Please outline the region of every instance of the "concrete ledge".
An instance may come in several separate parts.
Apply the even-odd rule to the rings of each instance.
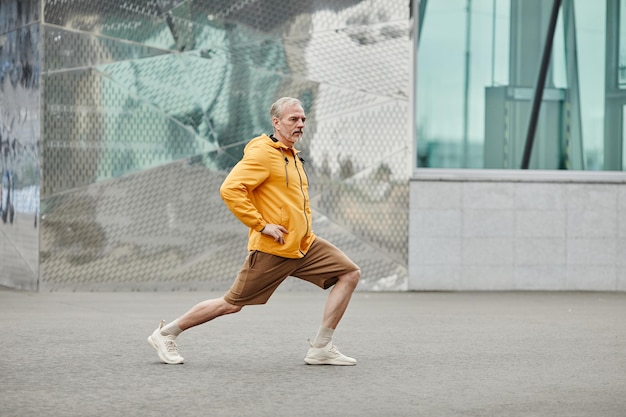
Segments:
[[[493,170],[485,169],[481,170],[469,169],[440,169],[423,168],[414,170],[413,176],[410,181],[462,181],[513,182],[537,182],[560,183],[609,183],[626,184],[626,172],[610,171],[564,171],[542,170]]]

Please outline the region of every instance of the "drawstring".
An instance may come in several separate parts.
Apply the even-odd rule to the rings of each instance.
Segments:
[[[289,186],[288,179],[288,166],[289,160],[284,151],[282,147],[279,147],[280,150],[284,160],[285,160],[285,169],[286,183],[287,187]],[[304,165],[304,159],[298,156],[294,153],[294,164],[296,161],[296,156]],[[296,164],[296,170],[297,168],[297,162]],[[306,176],[306,172],[305,170],[305,174]]]
[[[288,171],[287,166],[289,161],[287,157],[286,157],[284,152],[281,146],[280,148],[279,148],[283,157],[285,161],[285,166],[286,182],[287,187],[288,185]]]

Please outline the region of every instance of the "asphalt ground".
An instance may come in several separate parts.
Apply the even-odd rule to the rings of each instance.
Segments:
[[[32,293],[0,289],[0,325],[2,349],[0,356],[0,416],[362,416],[626,416],[626,293],[493,292],[489,293],[356,293],[333,341],[341,351],[359,360],[354,367],[312,366],[303,363],[308,339],[315,336],[326,295],[325,291],[277,292],[266,306],[248,306],[239,313],[221,318],[183,333],[177,340],[185,365],[163,365],[146,340],[161,319],[171,320],[201,300],[222,294],[203,292],[103,293]]]

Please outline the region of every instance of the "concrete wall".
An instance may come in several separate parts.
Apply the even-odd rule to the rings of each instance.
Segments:
[[[428,169],[417,171],[410,183],[409,246],[409,290],[577,290],[626,291],[626,173],[538,171],[457,171]]]

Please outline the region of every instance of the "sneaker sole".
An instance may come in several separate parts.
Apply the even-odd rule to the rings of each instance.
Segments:
[[[147,340],[150,345],[156,350],[159,357],[164,363],[169,364],[182,364],[184,363],[184,359],[179,361],[170,361],[165,358],[162,354],[156,343],[152,340],[152,336],[148,336]]]
[[[304,360],[306,364],[311,365],[324,365],[345,366],[352,366],[356,365],[356,362],[334,361],[336,360],[320,360],[309,358],[305,358]]]

